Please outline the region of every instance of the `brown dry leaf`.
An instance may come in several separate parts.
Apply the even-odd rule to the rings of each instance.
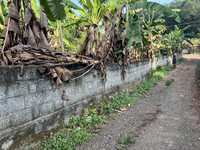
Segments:
[[[47,51],[52,52],[52,48],[51,47],[47,41],[47,40],[44,34],[43,30],[41,30],[40,35],[40,39],[38,47],[43,50],[49,50]]]
[[[28,36],[27,45],[31,45],[32,48],[37,48],[37,45],[32,31],[29,25],[28,26]]]
[[[71,79],[72,73],[72,72],[65,68],[65,69],[59,67],[55,67],[55,69],[57,73],[59,78],[60,78],[64,81],[67,81]]]
[[[68,96],[67,96],[65,91],[63,90],[62,89],[63,93],[62,96],[62,100],[67,100],[68,101],[69,100]]]
[[[13,60],[16,64],[17,61],[22,61],[20,60],[26,61],[35,60],[36,59],[33,54],[23,51],[22,53],[17,55],[17,56],[13,58]]]
[[[11,18],[10,21],[9,31],[12,31],[17,33],[18,34],[22,33],[21,32],[20,30],[20,26],[19,22]]]
[[[112,13],[113,12],[109,11],[105,13],[104,17],[106,17],[111,20],[111,17]]]
[[[27,61],[31,60],[35,60],[36,59],[34,55],[30,53],[23,51],[20,56],[24,59],[23,60]]]
[[[50,71],[52,78],[54,78],[58,77],[57,73],[56,73],[55,69],[51,68],[50,67]]]
[[[120,59],[118,63],[120,64],[118,65],[120,65],[124,64],[123,63],[122,59],[121,61]]]
[[[25,26],[25,29],[23,34],[23,38],[27,38],[28,36],[28,26],[29,25]]]
[[[54,90],[55,93],[55,89],[56,90],[58,86],[62,85],[62,82],[59,77],[57,77],[56,82],[56,86]]]
[[[40,16],[40,20],[41,28],[49,28],[48,25],[48,19],[45,12],[43,7],[40,5],[41,12]]]
[[[24,21],[25,23],[29,24],[30,21],[32,16],[31,12],[29,8],[26,8],[25,12]]]
[[[98,72],[98,70],[96,69],[94,69],[94,76],[97,76]]]
[[[13,64],[11,65],[14,65],[12,55],[11,50],[8,50],[4,52],[9,61]]]
[[[35,36],[35,39],[40,39],[40,32],[39,34],[40,31],[39,26],[39,22],[36,20],[34,20],[33,23],[33,28],[32,28],[34,36]]]
[[[9,16],[13,19],[17,20],[17,22],[20,18],[19,13],[14,3],[11,3],[9,10]]]

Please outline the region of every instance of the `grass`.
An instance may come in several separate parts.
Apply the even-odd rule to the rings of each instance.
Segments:
[[[171,84],[174,80],[175,79],[171,79],[166,81],[166,86],[170,86]]]
[[[121,148],[128,146],[126,145],[135,143],[135,136],[133,133],[132,135],[126,136],[119,139],[118,144],[120,144],[120,149],[123,149]]]
[[[90,109],[87,114],[84,111],[84,114],[81,119],[77,119],[76,116],[72,115],[69,122],[67,123],[66,128],[63,129],[55,133],[52,133],[50,137],[44,141],[43,142],[40,148],[41,150],[46,149],[58,150],[69,149],[67,150],[75,149],[78,147],[77,146],[91,139],[93,135],[92,134],[97,128],[98,130],[98,125],[100,122],[105,124],[107,123],[107,119],[112,118],[116,119],[118,111],[125,107],[129,106],[133,104],[142,97],[144,93],[146,93],[173,68],[172,64],[171,66],[163,68],[164,67],[160,66],[156,69],[150,68],[150,74],[149,78],[144,81],[136,88],[133,91],[125,90],[117,96],[113,97],[110,99],[105,100],[101,100],[99,107],[94,109]],[[130,136],[120,139],[119,140],[120,148],[122,145],[126,145],[135,141],[134,135],[130,135]],[[177,62],[177,65],[186,60],[186,58],[184,58]]]

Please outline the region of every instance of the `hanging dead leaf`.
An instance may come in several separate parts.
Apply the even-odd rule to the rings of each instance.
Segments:
[[[24,21],[25,23],[29,24],[30,21],[32,16],[31,12],[29,8],[26,8],[25,12]]]
[[[62,82],[59,77],[57,77],[56,82],[56,86],[54,90],[55,93],[55,89],[56,90],[58,86],[62,85]]]
[[[12,31],[17,33],[18,34],[22,33],[21,32],[20,30],[20,26],[19,22],[11,18],[10,21],[9,31]]]
[[[34,20],[33,23],[33,28],[32,26],[33,33],[35,37],[35,39],[38,39],[39,41],[40,37],[40,32],[39,34],[40,31],[39,26],[39,22],[36,20]]]
[[[55,69],[51,68],[50,67],[50,71],[52,78],[54,78],[58,77],[57,73],[56,73]]]
[[[65,68],[65,69],[59,67],[55,67],[55,69],[57,73],[59,78],[60,78],[64,81],[67,81],[71,79],[72,73],[72,72]]]
[[[9,10],[9,15],[7,15],[13,19],[15,19],[17,22],[20,18],[19,13],[14,3],[11,3]]]
[[[41,28],[49,28],[48,25],[48,19],[45,12],[43,7],[40,5],[41,12],[40,16],[40,20]]]
[[[62,96],[62,100],[67,100],[68,101],[69,100],[68,96],[67,96],[65,91],[63,90],[62,89],[63,93]]]
[[[40,35],[40,39],[38,47],[43,50],[49,50],[47,51],[52,52],[52,48],[51,47],[47,41],[47,40],[44,34],[43,30],[41,30]]]
[[[37,48],[37,45],[32,31],[29,25],[28,26],[28,37],[27,44],[32,46],[30,47],[32,48]]]

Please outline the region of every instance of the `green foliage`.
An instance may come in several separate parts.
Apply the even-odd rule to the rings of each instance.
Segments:
[[[162,56],[158,53],[157,53],[153,56],[158,57]]]
[[[188,39],[184,33],[184,31],[191,27],[190,25],[186,27],[181,30],[175,25],[175,30],[173,31],[167,35],[167,34],[165,35],[160,39],[162,43],[163,44],[171,47],[171,49],[176,51],[177,52],[183,51],[182,50],[180,46],[181,43],[181,46],[184,40],[191,44],[192,45],[194,44],[190,41],[189,37]]]
[[[159,71],[163,69],[163,65],[157,65],[156,69],[158,70],[156,71]]]
[[[167,80],[166,83],[167,86],[171,85],[171,83],[175,80],[173,79],[169,80]]]
[[[150,68],[150,77],[153,76],[153,75],[156,71],[156,69],[154,68]]]
[[[68,131],[67,129],[61,130],[53,134],[51,134],[50,138],[44,141],[40,149],[43,150],[50,150],[48,149],[55,150],[65,150],[63,149],[71,150],[76,149],[77,145],[78,145],[87,141],[90,139],[91,139],[92,135],[89,133],[88,133],[86,129],[82,128],[79,128],[71,130]]]
[[[165,5],[171,9],[179,9],[181,10],[177,12],[180,16],[182,21],[180,26],[178,27],[181,29],[182,29],[188,25],[189,22],[191,25],[191,27],[183,32],[186,34],[189,33],[194,33],[194,34],[197,38],[197,33],[199,33],[200,24],[198,23],[200,18],[199,14],[200,12],[200,1],[198,0],[176,0],[170,3]],[[164,25],[170,28],[164,33],[168,33],[167,34],[174,30],[172,27],[176,22],[170,18],[164,18],[166,21],[162,24]]]
[[[133,133],[132,135],[128,135],[130,136],[120,138],[118,142],[119,144],[124,145],[131,144],[135,142],[135,136]]]
[[[49,20],[54,21],[58,20],[62,20],[66,18],[65,10],[64,9],[65,5],[63,4],[62,0],[40,0],[40,4],[44,7],[45,13],[46,13]]]
[[[3,0],[0,0],[0,24],[3,25],[4,25],[4,14],[3,16],[5,9],[5,5]]]

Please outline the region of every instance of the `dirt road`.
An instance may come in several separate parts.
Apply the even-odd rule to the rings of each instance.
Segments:
[[[124,114],[120,116],[115,120],[111,121],[108,126],[103,129],[91,140],[85,144],[84,144],[78,149],[91,150],[112,150],[119,149],[118,141],[120,138],[134,133],[136,136],[136,140],[135,144],[129,145],[123,148],[125,149],[136,150],[186,150],[184,149],[193,150],[200,150],[200,89],[197,85],[195,75],[196,70],[198,61],[200,61],[200,55],[185,55],[188,59],[188,60],[179,65],[176,69],[170,71],[168,75],[164,77],[162,81],[158,82],[145,96],[134,105],[124,112]],[[165,85],[166,81],[170,79],[174,79],[174,82],[169,86]]]

